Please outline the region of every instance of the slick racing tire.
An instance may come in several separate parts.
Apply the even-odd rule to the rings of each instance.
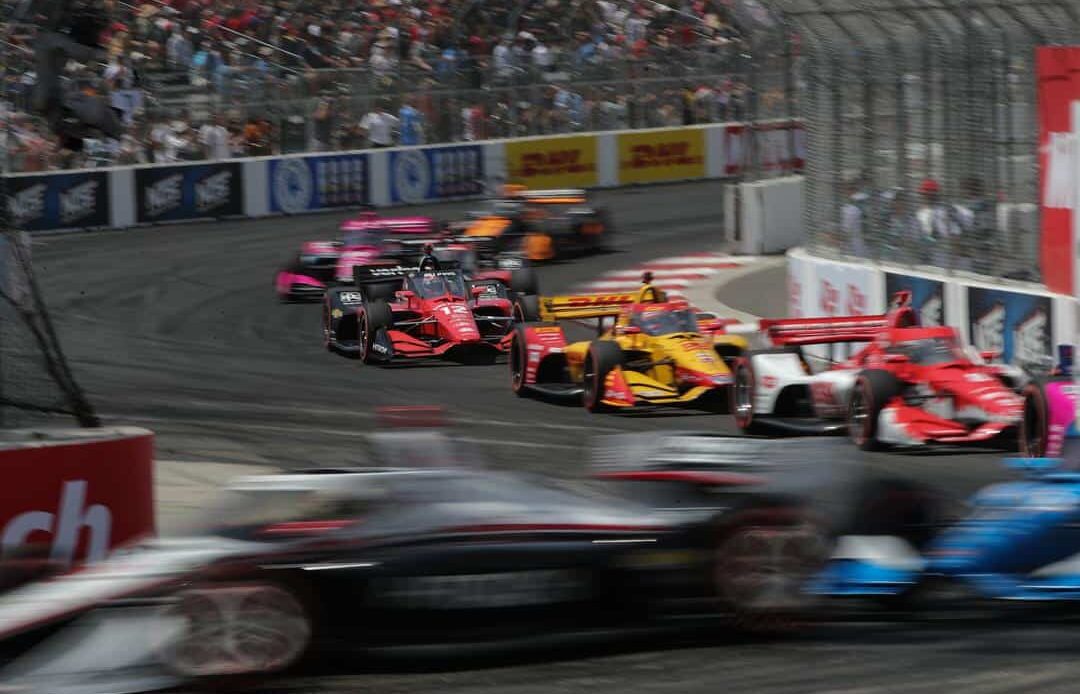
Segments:
[[[322,310],[322,322],[323,344],[326,351],[334,352],[334,345],[332,340],[331,321],[331,311],[328,299],[323,301]]]
[[[760,424],[755,418],[754,404],[755,380],[750,357],[740,357],[734,360],[732,368],[733,374],[733,382],[730,388],[730,411],[734,417],[736,425],[744,432],[752,434],[760,431]]]
[[[594,341],[590,346],[585,358],[583,381],[583,404],[590,412],[599,412],[610,411],[611,407],[602,403],[605,396],[605,382],[608,375],[614,368],[623,365],[624,359],[622,350],[617,343],[610,341]]]
[[[510,365],[511,387],[515,395],[519,397],[527,397],[530,391],[525,382],[525,373],[528,356],[528,350],[525,325],[520,323],[514,326],[508,360]]]
[[[830,554],[831,542],[822,524],[795,500],[763,499],[724,518],[718,529],[712,566],[712,582],[721,606],[735,617],[737,628],[749,633],[778,636],[797,632],[809,623],[815,602],[806,589],[807,585],[824,567]]]
[[[1068,434],[1068,430],[1075,423],[1077,408],[1076,397],[1071,393],[1072,379],[1067,377],[1053,377],[1049,379],[1033,381],[1022,389],[1023,413],[1018,432],[1018,448],[1021,456],[1030,458],[1061,457],[1064,452],[1065,438]]]
[[[382,301],[374,301],[365,305],[358,315],[357,337],[360,344],[362,362],[368,364],[378,361],[374,351],[375,338],[379,330],[393,326],[393,317],[392,312],[388,304]]]
[[[891,373],[878,369],[870,369],[862,372],[856,379],[848,404],[848,430],[850,438],[862,450],[875,450],[881,446],[877,438],[879,415],[886,404],[900,393],[900,384]]]
[[[539,280],[534,269],[530,267],[522,267],[511,272],[510,279],[510,290],[519,295],[539,295]]]
[[[1049,436],[1049,402],[1044,384],[1040,382],[1032,382],[1023,391],[1023,414],[1018,435],[1019,452],[1021,456],[1029,458],[1041,458],[1046,456]]]
[[[307,656],[312,645],[315,628],[312,613],[306,601],[284,584],[259,581],[197,586],[180,593],[175,601],[163,608],[163,617],[177,622],[177,633],[158,649],[158,656],[167,670],[217,691],[248,680],[288,670]]]
[[[512,317],[517,324],[539,321],[540,308],[539,307],[539,297],[534,294],[519,294],[514,300]]]

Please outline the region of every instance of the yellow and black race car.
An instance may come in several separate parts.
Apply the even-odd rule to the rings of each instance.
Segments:
[[[607,250],[610,246],[612,229],[606,211],[590,205],[585,190],[573,189],[535,191],[516,185],[506,185],[500,197],[491,200],[483,211],[472,213],[468,221],[455,225],[457,233],[465,236],[496,239],[502,250],[520,251],[531,261],[551,260],[569,255]]]
[[[547,297],[529,296],[528,312],[547,322],[518,323],[513,334],[510,355],[512,389],[520,396],[532,392],[552,396],[581,396],[586,409],[600,411],[644,405],[686,404],[698,401],[710,407],[726,408],[726,392],[715,392],[731,385],[733,378],[727,360],[738,356],[748,347],[745,336],[726,334],[730,322],[700,315],[684,301],[671,301],[649,283],[633,294]],[[594,339],[570,343],[558,321],[596,319],[599,331]]]

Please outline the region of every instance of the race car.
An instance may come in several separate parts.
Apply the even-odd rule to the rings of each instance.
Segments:
[[[985,442],[1017,429],[1024,406],[1018,393],[1029,381],[1023,369],[985,361],[993,356],[962,347],[957,329],[948,326],[922,327],[906,293],[898,293],[890,311],[885,315],[771,320],[761,320],[760,327],[769,348],[750,350],[735,363],[731,408],[738,426],[748,432],[780,429],[802,434],[840,432],[846,430],[853,442],[866,451],[884,445]],[[809,345],[861,345],[849,358],[833,360],[803,351]],[[823,361],[827,366],[818,372],[811,368],[811,360]]]
[[[358,356],[365,364],[386,363],[402,359],[437,358],[470,363],[491,363],[498,353],[508,350],[516,306],[523,301],[498,280],[467,280],[461,269],[443,264],[444,270],[421,271],[415,266],[388,266],[370,265],[354,267],[354,287],[329,289],[324,300],[323,319],[324,344],[330,350]],[[516,315],[529,315],[529,306],[517,306]]]
[[[1034,458],[1054,458],[1061,457],[1068,439],[1080,438],[1080,388],[1074,370],[1074,345],[1058,345],[1059,358],[1055,365],[1049,357],[1045,369],[1040,370],[1037,364],[1029,369],[1038,373],[1023,389],[1024,410],[1019,437],[1021,455]]]
[[[351,284],[353,266],[372,263],[380,259],[393,259],[401,252],[408,240],[419,237],[436,238],[442,231],[433,219],[425,217],[380,217],[372,209],[344,222],[340,225],[341,239],[334,241],[311,241],[303,243],[300,250],[275,276],[275,291],[282,301],[320,300],[328,287]]]
[[[468,237],[490,238],[497,240],[500,249],[520,250],[530,261],[544,261],[575,254],[607,250],[611,244],[612,227],[607,212],[589,204],[586,192],[578,189],[529,191],[522,186],[507,185],[501,197],[489,201],[487,208],[470,214],[471,220],[453,226],[454,231]]]
[[[932,606],[939,612],[950,605],[941,601],[945,596],[1006,601],[1015,610],[1017,605],[1080,600],[1080,566],[1075,559],[1080,549],[1080,537],[1075,530],[1080,522],[1080,481],[1075,456],[1071,459],[1015,458],[1005,461],[1009,467],[1023,471],[1029,479],[996,484],[978,491],[967,503],[968,512],[925,538],[922,519],[939,515],[926,496],[906,500],[908,510],[874,531],[839,538],[828,567],[810,586],[811,592],[827,596],[871,598],[883,604],[905,607]],[[935,594],[934,589],[953,583],[953,589]]]
[[[704,324],[685,301],[670,301],[648,283],[635,294],[547,297],[522,301],[543,322],[533,323],[523,314],[514,329],[510,349],[511,387],[518,396],[536,393],[554,397],[580,396],[585,407],[595,412],[645,405],[667,405],[699,402],[710,407],[727,404],[726,399],[715,397],[734,380],[725,359],[740,354],[748,344],[744,336],[727,334],[727,322],[712,320]],[[559,321],[597,319],[598,333],[594,339],[570,343]]]
[[[777,442],[735,442],[735,455],[706,463],[657,460],[595,468],[595,476],[611,493],[579,492],[534,477],[462,465],[463,445],[434,430],[382,432],[371,437],[372,460],[387,467],[347,468],[238,479],[228,487],[221,502],[205,511],[203,528],[186,537],[149,540],[95,566],[8,592],[0,604],[0,642],[33,634],[39,643],[3,673],[5,687],[34,692],[138,691],[174,687],[219,692],[298,665],[328,650],[460,646],[499,648],[543,636],[569,639],[680,625],[714,626],[777,635],[800,626],[808,605],[802,587],[823,568],[827,554],[822,528],[796,498],[762,492],[761,477],[743,472],[747,459],[766,462],[776,451],[747,449]],[[672,493],[693,502],[669,509]],[[403,467],[406,459],[432,461],[423,467]],[[720,454],[730,446],[713,444]]]

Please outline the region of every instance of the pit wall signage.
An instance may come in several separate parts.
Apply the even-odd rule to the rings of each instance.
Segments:
[[[138,223],[150,223],[198,219],[243,216],[243,167],[237,162],[218,163],[135,169],[136,205],[136,219]]]
[[[47,174],[28,176],[13,176],[8,178],[8,203],[14,228],[28,231],[103,227],[110,225],[110,177],[107,172],[84,171],[61,174]]]
[[[576,188],[596,186],[599,182],[598,171],[597,137],[590,135],[544,138],[530,140],[508,141],[505,145],[507,174],[507,182],[525,185],[532,188]]]
[[[1050,297],[977,287],[968,287],[968,297],[971,343],[980,350],[1000,351],[1003,361],[1018,365],[1036,363],[1052,354],[1053,303]]]
[[[912,306],[918,313],[922,326],[940,326],[945,325],[945,291],[944,282],[930,278],[886,272],[886,297],[890,298],[900,291],[909,291],[912,296]]]
[[[632,184],[692,179],[705,177],[706,143],[705,131],[701,129],[671,129],[656,131],[621,133],[617,136],[618,150],[618,174],[620,182]]]

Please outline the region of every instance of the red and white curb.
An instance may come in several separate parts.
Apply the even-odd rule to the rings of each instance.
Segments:
[[[576,286],[576,291],[582,293],[624,293],[637,290],[641,286],[643,273],[650,271],[653,275],[653,284],[664,291],[672,298],[686,298],[686,287],[710,280],[716,276],[741,270],[760,261],[756,256],[736,256],[713,252],[702,252],[686,255],[655,259],[632,267],[607,272],[593,280]]]

